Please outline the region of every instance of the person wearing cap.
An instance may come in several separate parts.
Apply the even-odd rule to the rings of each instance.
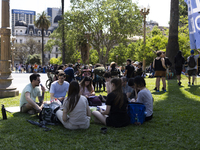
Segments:
[[[191,77],[192,75],[192,85],[194,85],[195,77],[196,77],[197,65],[197,61],[199,57],[200,51],[196,49],[196,51],[199,53],[196,55],[194,55],[194,50],[192,50],[190,51],[191,55],[187,58],[187,62],[189,63],[190,57],[194,57],[196,63],[195,67],[190,67],[188,64],[188,81],[189,79],[188,85],[190,85],[191,83]]]

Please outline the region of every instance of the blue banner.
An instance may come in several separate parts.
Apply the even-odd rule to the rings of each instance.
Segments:
[[[188,22],[189,28],[190,44],[190,48],[193,49],[200,49],[200,0],[185,0],[186,4],[187,2],[188,8]]]

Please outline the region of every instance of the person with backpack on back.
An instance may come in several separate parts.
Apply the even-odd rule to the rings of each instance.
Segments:
[[[178,85],[181,86],[181,81],[180,83],[181,78],[181,74],[183,67],[184,62],[185,64],[185,60],[183,56],[182,57],[182,53],[183,52],[179,51],[178,52],[174,59],[176,74],[178,82]]]
[[[189,80],[188,85],[190,85],[191,84],[190,80],[191,82],[191,75],[193,78],[192,79],[192,85],[194,85],[195,77],[196,77],[197,65],[197,61],[199,57],[200,52],[200,51],[196,49],[196,50],[199,54],[195,55],[194,54],[194,50],[191,50],[190,54],[191,52],[191,55],[187,58],[188,66],[188,78]]]

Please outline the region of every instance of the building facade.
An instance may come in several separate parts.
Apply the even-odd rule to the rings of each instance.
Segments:
[[[12,34],[15,38],[15,42],[14,43],[20,44],[24,44],[30,39],[34,39],[36,42],[41,43],[42,41],[42,31],[34,26],[35,17],[34,20],[30,21],[30,19],[30,18],[33,18],[33,17],[28,16],[31,17],[28,19],[26,19],[28,15],[24,15],[25,13],[23,10],[12,10],[15,22],[14,26],[12,25]],[[51,18],[51,25],[49,29],[44,31],[44,45],[47,43],[50,38],[49,37],[58,26],[58,21],[62,19],[61,15],[59,13],[59,8],[56,15],[55,14],[55,9],[54,7],[52,17],[54,17],[55,18]],[[52,51],[50,52],[44,52],[45,54],[45,58],[44,58],[46,66],[48,64],[49,60],[53,57],[55,57],[56,58],[61,56],[61,52],[59,51],[59,47],[55,45],[55,46],[52,47]],[[15,57],[14,62],[14,64],[25,63],[26,59],[26,57],[23,61],[23,62],[18,58]],[[22,15],[19,15],[21,14],[16,12],[22,12]],[[49,8],[48,8],[47,11],[51,9]],[[29,11],[30,12],[35,12],[33,11]],[[28,13],[28,11],[27,11],[26,13]],[[17,15],[15,15],[16,13]],[[52,21],[53,19],[53,23]]]

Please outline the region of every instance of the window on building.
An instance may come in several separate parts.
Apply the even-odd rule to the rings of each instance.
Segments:
[[[56,52],[58,52],[58,47],[56,47]]]
[[[19,31],[22,32],[22,30]]]
[[[44,34],[45,37],[46,33],[45,30],[43,34]]]
[[[56,54],[56,58],[58,58],[58,54]]]
[[[49,60],[50,58],[50,53],[48,56]]]
[[[46,41],[44,39],[43,43],[46,44]]]
[[[50,30],[48,33],[48,36],[52,35],[51,34]]]
[[[17,39],[16,42],[17,44]]]
[[[22,44],[22,39],[20,39],[20,43]]]
[[[40,36],[41,35],[41,31],[38,31],[38,35]]]
[[[40,43],[40,40],[38,40],[38,43]]]

